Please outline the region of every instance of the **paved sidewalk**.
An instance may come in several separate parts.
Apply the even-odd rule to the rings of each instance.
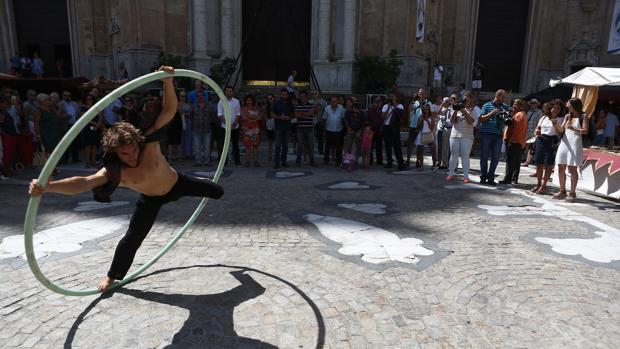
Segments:
[[[170,252],[135,281],[105,297],[63,297],[44,288],[32,275],[20,253],[21,232],[27,201],[25,180],[0,184],[0,259],[0,347],[30,348],[163,348],[462,348],[620,348],[620,205],[579,192],[578,204],[555,203],[550,197],[529,194],[527,185],[492,188],[444,181],[445,174],[411,171],[394,175],[376,167],[368,171],[340,172],[333,166],[290,168],[286,174],[264,166],[260,168],[228,167],[228,177],[221,179],[226,194],[220,201],[210,201],[198,221]],[[121,188],[113,197],[114,205],[98,206],[89,193],[76,196],[45,195],[38,218],[37,231],[51,229],[42,238],[39,253],[42,270],[61,286],[81,288],[92,287],[106,272],[137,195]],[[155,226],[137,254],[135,267],[156,253],[192,213],[199,199],[185,198],[164,207]],[[67,166],[62,175],[80,174],[78,167]],[[208,172],[209,168],[190,168],[181,163],[182,170]],[[533,180],[522,172],[521,183]]]

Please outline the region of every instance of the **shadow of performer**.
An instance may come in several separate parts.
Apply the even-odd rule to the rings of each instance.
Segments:
[[[181,330],[174,335],[172,342],[167,348],[182,348],[193,347],[208,348],[212,347],[237,348],[277,348],[276,346],[254,339],[238,336],[234,329],[233,312],[235,307],[244,302],[262,295],[266,290],[243,270],[237,270],[229,273],[242,284],[224,293],[204,295],[167,294],[149,291],[144,291],[132,289],[117,289],[116,293],[126,294],[137,298],[187,309],[190,313]]]

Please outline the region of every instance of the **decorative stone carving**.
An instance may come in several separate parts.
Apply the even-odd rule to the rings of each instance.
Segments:
[[[564,72],[567,76],[571,71],[571,67],[576,66],[597,66],[599,61],[598,51],[600,43],[600,35],[598,31],[594,31],[592,32],[582,32],[582,36],[574,35],[573,38],[572,43],[569,44],[568,50],[568,56],[565,60],[564,67]]]

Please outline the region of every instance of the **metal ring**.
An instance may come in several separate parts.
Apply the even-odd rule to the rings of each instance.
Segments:
[[[62,138],[43,167],[38,178],[39,183],[46,183],[51,173],[64,153],[73,141],[88,124],[93,119],[112,102],[123,95],[141,86],[166,77],[187,77],[200,80],[208,85],[218,94],[223,106],[225,118],[225,140],[222,155],[213,179],[216,184],[219,180],[226,160],[229,146],[231,130],[231,112],[226,97],[219,86],[211,79],[205,75],[191,70],[178,69],[172,74],[161,71],[148,74],[124,84],[103,98],[87,111]],[[79,290],[62,288],[51,281],[42,273],[36,260],[33,245],[33,229],[41,197],[30,197],[25,219],[24,228],[25,251],[28,263],[34,275],[44,286],[53,291],[68,296],[85,296],[100,293],[97,288]],[[172,248],[172,247],[195,221],[203,209],[208,199],[203,198],[189,219],[172,238],[157,254],[138,269],[129,274],[122,280],[114,282],[109,289],[124,285],[147,269]]]

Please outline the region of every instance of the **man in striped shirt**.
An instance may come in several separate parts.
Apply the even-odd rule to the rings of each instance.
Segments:
[[[315,166],[313,146],[314,130],[314,123],[315,105],[308,102],[308,96],[306,91],[301,91],[299,94],[299,103],[294,108],[295,119],[297,118],[297,152],[296,165],[300,167],[305,144],[308,152],[310,165],[314,167]]]
[[[505,125],[503,119],[497,115],[503,111],[509,110],[509,106],[504,103],[506,95],[506,91],[501,89],[496,92],[494,100],[486,103],[483,105],[480,118],[481,126],[480,134],[481,148],[480,166],[481,170],[481,184],[486,184],[495,185],[495,171],[498,164],[501,151],[503,131]],[[491,160],[490,167],[488,163],[489,155],[491,156]]]

